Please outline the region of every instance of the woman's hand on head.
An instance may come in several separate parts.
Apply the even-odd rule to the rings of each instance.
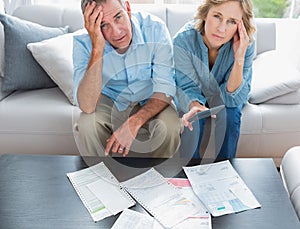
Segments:
[[[233,45],[235,58],[239,63],[244,61],[246,51],[250,40],[243,22],[243,20],[242,20],[238,23],[237,30],[237,31],[233,38],[234,43]]]

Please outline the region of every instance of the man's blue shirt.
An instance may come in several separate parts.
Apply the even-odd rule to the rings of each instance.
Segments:
[[[243,72],[243,80],[241,85],[233,92],[228,92],[226,89],[226,85],[234,63],[234,53],[232,43],[232,41],[225,43],[219,50],[217,58],[211,70],[209,68],[208,49],[203,41],[202,36],[195,28],[195,22],[191,21],[184,26],[174,37],[173,42],[174,48],[175,70],[175,78],[178,89],[176,97],[178,101],[180,109],[186,112],[189,110],[189,106],[192,101],[197,101],[203,104],[208,103],[210,106],[210,102],[217,95],[221,98],[227,107],[237,107],[245,103],[248,99],[251,85],[252,73],[252,65],[255,46],[254,42],[248,47],[245,56]]]
[[[129,49],[123,54],[119,54],[107,41],[105,45],[103,57],[102,84],[102,92],[113,100],[119,111],[125,110],[131,102],[138,102],[142,105],[149,99],[154,92],[159,92],[164,93],[168,96],[175,96],[176,90],[174,76],[174,66],[172,43],[169,33],[163,21],[156,17],[145,13],[137,12],[139,13],[132,13],[131,21],[132,23],[132,40]],[[90,57],[92,46],[90,38],[88,34],[79,35],[74,37],[73,50],[74,80],[74,98],[77,105],[77,93],[78,87],[85,73]]]

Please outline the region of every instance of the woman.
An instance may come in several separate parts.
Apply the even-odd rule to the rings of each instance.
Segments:
[[[241,110],[243,105],[248,99],[250,88],[252,73],[252,64],[255,47],[252,37],[256,27],[252,24],[253,18],[252,4],[250,0],[205,0],[198,8],[195,20],[187,23],[175,36],[173,41],[174,45],[174,53],[176,73],[177,91],[177,97],[179,108],[185,113],[182,118],[183,125],[193,131],[193,123],[188,120],[197,113],[220,104],[225,104],[226,109],[219,113],[216,118],[215,145],[216,156],[219,158],[231,158],[235,157],[240,130]],[[199,155],[199,146],[201,142],[205,120],[199,120],[200,128],[200,135],[198,143],[198,147],[194,155]]]

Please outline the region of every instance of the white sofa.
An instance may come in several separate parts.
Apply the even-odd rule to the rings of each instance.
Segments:
[[[284,19],[256,19],[258,31],[256,35],[257,43],[257,56],[254,62],[253,85],[249,102],[243,109],[241,132],[238,148],[237,157],[272,157],[278,166],[283,155],[291,146],[300,145],[300,53],[297,41],[300,37],[300,20]],[[0,154],[7,153],[30,154],[80,154],[73,136],[73,124],[77,117],[79,112],[78,108],[72,105],[59,87],[25,91],[17,91],[0,100]],[[12,14],[17,17],[47,26],[56,27],[69,25],[69,32],[73,32],[83,27],[83,21],[80,9],[61,8],[46,6],[30,6],[19,8]],[[189,5],[153,5],[132,5],[132,10],[146,10],[160,17],[165,21],[172,37],[185,22],[193,18],[197,6]],[[286,62],[288,56],[292,61]]]

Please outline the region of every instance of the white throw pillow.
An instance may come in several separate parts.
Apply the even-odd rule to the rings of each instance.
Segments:
[[[53,38],[34,43],[27,44],[27,47],[31,52],[33,56],[36,60],[42,67],[68,98],[70,102],[74,105],[73,90],[73,60],[72,56],[73,50],[73,36],[81,34],[86,32],[85,28],[72,33],[66,34]]]
[[[254,104],[266,102],[266,101],[274,98],[280,96],[290,93],[299,89],[300,87],[300,71],[285,58],[278,52],[274,50],[259,54],[253,63],[253,74],[251,88],[250,97],[249,102]]]

